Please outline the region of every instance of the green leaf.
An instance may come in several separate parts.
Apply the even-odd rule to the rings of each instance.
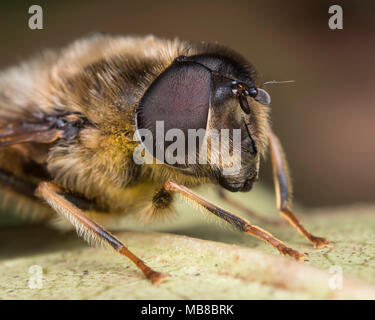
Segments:
[[[335,248],[316,250],[289,225],[267,225],[252,221],[266,229],[290,246],[309,254],[309,261],[302,264],[280,256],[277,251],[257,239],[229,228],[223,228],[223,223],[216,224],[217,219],[204,219],[200,212],[180,203],[176,208],[180,213],[173,222],[161,222],[145,227],[132,221],[124,221],[127,229],[136,231],[123,231],[115,233],[132,251],[146,261],[154,270],[170,274],[158,287],[151,285],[133,263],[111,251],[89,247],[72,232],[63,233],[44,227],[29,226],[5,228],[1,231],[0,240],[2,247],[0,255],[0,299],[311,299],[375,299],[375,217],[373,207],[359,206],[330,209],[319,209],[308,212],[297,206],[297,214],[313,234],[326,237],[335,242]],[[265,214],[277,217],[272,193],[260,187],[251,193],[234,195],[236,199]],[[43,271],[43,289],[32,289],[28,286],[37,274],[28,272],[32,265],[39,265]],[[211,192],[203,193],[213,200],[230,209]],[[161,233],[140,230],[157,230]]]

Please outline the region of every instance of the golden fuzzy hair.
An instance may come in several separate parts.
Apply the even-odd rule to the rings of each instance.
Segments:
[[[159,39],[153,36],[130,37],[94,35],[87,38],[76,41],[64,49],[47,51],[29,61],[3,71],[0,75],[0,125],[4,128],[10,122],[26,122],[37,123],[48,117],[75,115],[84,119],[81,126],[72,139],[60,139],[42,147],[32,143],[0,149],[0,168],[17,176],[37,183],[48,177],[55,183],[69,192],[94,202],[105,211],[121,214],[127,213],[147,207],[154,195],[168,178],[172,178],[186,186],[192,187],[211,181],[206,177],[189,176],[172,167],[151,165],[135,165],[132,156],[137,143],[133,139],[135,131],[134,119],[139,100],[151,84],[178,56],[217,52],[233,56],[251,68],[241,57],[228,49],[219,45],[197,44],[176,39],[172,40]],[[254,102],[252,113],[253,118],[249,125],[261,154],[266,148],[267,140],[265,131],[268,125],[268,116],[266,107]],[[25,169],[25,161],[33,168],[44,172],[44,176],[36,174]],[[259,85],[255,72],[251,66],[252,75]]]

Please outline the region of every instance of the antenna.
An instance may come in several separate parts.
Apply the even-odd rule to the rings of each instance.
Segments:
[[[293,83],[297,81],[293,80],[285,80],[281,81],[275,80],[271,80],[273,81],[268,81],[263,83],[263,85],[274,84],[280,84],[289,83]]]

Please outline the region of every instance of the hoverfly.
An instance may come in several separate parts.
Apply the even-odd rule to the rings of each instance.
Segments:
[[[180,195],[230,224],[239,230],[267,242],[281,253],[297,260],[304,260],[305,255],[289,247],[265,230],[201,197],[189,189],[206,183],[234,192],[239,191],[248,192],[258,178],[260,157],[270,148],[278,208],[282,216],[317,248],[332,245],[328,240],[313,235],[307,231],[291,211],[291,187],[287,166],[280,142],[271,129],[268,117],[270,96],[263,88],[254,67],[239,54],[222,45],[175,40],[160,39],[153,36],[133,37],[95,35],[75,42],[62,50],[50,51],[0,73],[0,184],[4,192],[24,198],[24,202],[34,207],[35,218],[49,219],[58,214],[66,218],[87,242],[107,244],[121,254],[131,259],[152,283],[159,283],[166,275],[150,268],[118,239],[99,224],[98,219],[104,224],[107,217],[125,215],[144,210],[151,217],[160,216],[170,208],[176,195]],[[176,128],[185,133],[192,129],[237,129],[241,139],[240,168],[235,174],[224,175],[222,162],[184,165],[159,163],[137,164],[134,160],[134,150],[144,142],[134,140],[135,133],[144,129],[156,135],[156,121],[163,121],[165,128]],[[167,147],[155,146],[163,153]],[[152,154],[154,146],[145,151]]]

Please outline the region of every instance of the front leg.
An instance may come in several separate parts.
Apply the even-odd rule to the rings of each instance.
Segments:
[[[249,218],[253,218],[257,220],[258,222],[262,222],[267,224],[280,225],[287,223],[283,220],[279,218],[270,218],[262,215],[249,208],[247,206],[227,195],[227,193],[222,187],[218,187],[217,189],[217,193],[220,199],[224,200],[225,201],[232,206],[239,210],[240,210],[246,214]]]
[[[288,255],[297,260],[302,261],[305,259],[306,255],[288,247],[285,244],[268,232],[256,226],[250,224],[250,222],[226,210],[203,198],[185,187],[178,184],[170,179],[164,184],[164,190],[168,192],[174,192],[186,199],[192,201],[210,212],[221,218],[239,230],[256,237],[268,243],[279,251],[282,255]]]
[[[268,134],[272,163],[273,168],[275,189],[277,201],[277,206],[280,211],[281,216],[284,218],[304,236],[309,241],[313,243],[315,248],[332,247],[333,245],[330,241],[324,238],[317,237],[308,232],[297,218],[292,212],[290,208],[291,206],[291,194],[292,190],[286,160],[280,142],[270,128]]]

